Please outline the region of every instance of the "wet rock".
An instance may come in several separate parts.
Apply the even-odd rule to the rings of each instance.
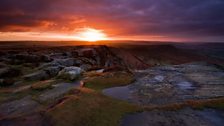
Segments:
[[[30,81],[43,80],[49,79],[50,77],[47,73],[46,71],[40,70],[42,71],[37,71],[37,72],[26,75],[23,77],[24,79]]]
[[[65,68],[59,72],[58,76],[61,78],[65,79],[74,80],[78,78],[79,76],[83,71],[80,67],[67,67]]]

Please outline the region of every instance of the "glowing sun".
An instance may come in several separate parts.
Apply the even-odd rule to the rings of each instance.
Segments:
[[[81,40],[95,42],[93,41],[105,40],[107,39],[107,35],[105,33],[104,34],[102,30],[99,30],[91,28],[85,28],[81,29],[78,33],[78,38]]]

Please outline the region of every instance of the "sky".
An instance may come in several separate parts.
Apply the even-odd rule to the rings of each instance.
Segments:
[[[199,41],[201,42],[206,41],[211,42],[224,41],[224,0],[0,0],[0,40],[58,40],[77,39],[75,37],[80,30],[88,28],[98,30],[106,34],[111,39],[145,40],[156,41]]]

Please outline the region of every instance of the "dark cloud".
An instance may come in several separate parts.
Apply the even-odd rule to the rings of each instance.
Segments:
[[[0,31],[14,31],[13,26],[17,26],[17,29],[25,27],[24,31],[28,29],[30,30],[55,31],[71,31],[79,27],[87,26],[104,29],[111,34],[123,36],[140,35],[152,35],[176,37],[193,37],[198,36],[203,38],[204,36],[217,37],[224,37],[224,0],[150,0],[1,0],[0,5]]]

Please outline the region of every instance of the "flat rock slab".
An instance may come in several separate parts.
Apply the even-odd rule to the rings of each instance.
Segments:
[[[211,109],[206,109],[202,111],[195,110],[189,109],[182,109],[184,110],[174,111],[164,111],[156,110],[148,112],[147,111],[140,113],[132,114],[124,116],[123,120],[121,122],[121,126],[223,126],[224,122],[224,111],[220,111]]]
[[[8,118],[12,116],[19,116],[35,112],[36,108],[40,107],[41,105],[39,102],[45,102],[57,99],[58,98],[66,93],[71,89],[80,86],[80,82],[77,82],[73,83],[61,83],[54,85],[54,88],[52,89],[47,90],[42,93],[37,97],[39,99],[34,100],[32,97],[33,96],[27,96],[21,99],[12,101],[7,103],[4,103],[0,105],[0,118]],[[38,103],[36,100],[39,100]]]
[[[30,113],[34,112],[36,107],[39,106],[39,103],[35,102],[37,101],[32,100],[31,96],[26,96],[28,97],[25,97],[19,100],[17,100],[0,105],[0,117],[5,117],[17,115],[21,115],[25,113]]]
[[[54,100],[59,97],[63,95],[73,88],[79,87],[80,86],[80,82],[75,82],[77,83],[62,83],[54,85],[54,88],[50,90],[48,90],[39,95],[38,100],[41,102],[45,102],[51,100],[49,101]]]
[[[206,99],[220,97],[224,96],[224,72],[222,69],[218,69],[216,66],[204,63],[191,63],[187,64],[177,65],[156,67],[149,69],[140,71],[136,71],[136,82],[135,82],[128,86],[128,90],[126,87],[118,87],[114,88],[106,89],[102,92],[106,95],[123,100],[134,102],[138,104],[147,105],[152,104],[161,105],[180,102],[187,100],[202,99]],[[118,96],[120,93],[122,96]],[[121,93],[118,92],[123,92]],[[122,94],[127,94],[123,95]]]

